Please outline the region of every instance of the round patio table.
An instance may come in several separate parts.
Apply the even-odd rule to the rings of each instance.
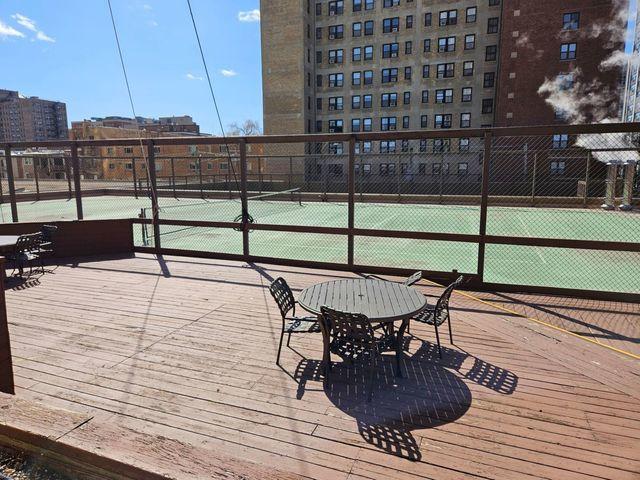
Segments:
[[[20,236],[14,235],[0,235],[0,254],[4,254],[13,252],[15,246],[19,237]]]
[[[306,310],[319,316],[323,337],[323,362],[325,366],[329,365],[330,359],[330,332],[325,327],[321,317],[321,307],[325,306],[340,311],[365,315],[373,324],[380,323],[392,323],[398,321],[403,321],[395,337],[396,361],[396,375],[402,376],[400,364],[402,352],[403,336],[411,318],[424,309],[427,304],[426,297],[416,289],[397,283],[374,279],[342,279],[316,284],[303,290],[298,300],[299,305]]]

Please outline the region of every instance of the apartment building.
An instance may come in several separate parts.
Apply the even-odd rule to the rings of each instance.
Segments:
[[[41,99],[37,97],[26,97],[16,91],[4,90],[0,89],[0,141],[8,142],[31,141],[42,141],[60,139],[66,139],[68,135],[68,129],[66,109],[65,103]]]
[[[635,32],[633,42],[633,48],[625,68],[625,88],[623,96],[622,120],[628,122],[640,122],[640,26],[638,22],[640,19],[640,12],[637,12],[636,17]]]

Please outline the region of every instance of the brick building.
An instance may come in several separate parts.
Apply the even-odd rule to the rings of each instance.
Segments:
[[[68,129],[66,109],[66,105],[61,102],[46,100],[35,97],[26,97],[14,91],[0,89],[0,141],[10,142],[29,141],[42,141],[68,138]]]

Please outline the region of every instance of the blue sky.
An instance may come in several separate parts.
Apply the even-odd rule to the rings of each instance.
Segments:
[[[69,121],[98,116],[115,115],[132,116],[128,100],[115,43],[106,0],[1,0],[0,5],[0,57],[4,63],[0,71],[0,88],[18,90],[24,94],[66,102]],[[192,115],[205,132],[219,133],[188,11],[186,0],[112,0],[137,113],[143,116]],[[259,8],[259,0],[191,0],[225,127],[232,122],[248,119],[262,120],[260,25],[252,11]]]
[[[66,102],[69,121],[99,116],[131,114],[117,53],[106,0],[1,0],[0,5],[0,57],[4,64],[0,71],[0,88],[18,90],[22,93]],[[137,111],[141,116],[192,115],[206,133],[220,133],[212,107],[185,0],[112,0]],[[251,119],[262,121],[260,26],[257,16],[251,13],[259,9],[259,0],[191,0],[225,126],[231,123]],[[631,7],[634,12],[637,0],[631,0]]]

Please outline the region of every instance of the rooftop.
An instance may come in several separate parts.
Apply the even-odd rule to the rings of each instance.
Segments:
[[[77,450],[92,452],[108,460],[175,478],[309,478],[322,479],[497,478],[636,478],[640,467],[640,378],[637,374],[637,360],[596,343],[638,354],[638,304],[527,295],[455,292],[452,299],[454,345],[445,340],[442,361],[436,355],[433,330],[413,322],[403,361],[406,378],[395,379],[390,355],[376,377],[373,403],[363,402],[358,370],[338,366],[323,384],[320,335],[295,336],[282,355],[282,369],[274,365],[281,319],[266,287],[274,278],[284,276],[296,293],[313,283],[354,274],[216,260],[138,255],[127,257],[64,260],[54,273],[6,291],[16,384],[16,397],[0,396],[0,405],[11,413],[3,417],[0,436],[13,427],[58,441],[46,447],[80,461],[89,458]],[[432,303],[442,290],[423,280],[418,287]]]

